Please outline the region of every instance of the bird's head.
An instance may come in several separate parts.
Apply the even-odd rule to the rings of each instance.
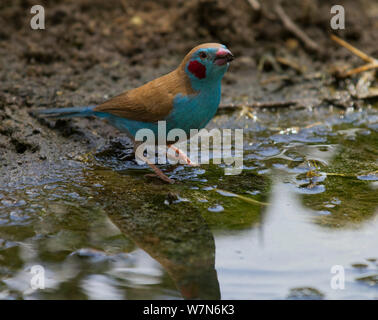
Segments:
[[[230,50],[228,50],[226,46],[216,43],[206,43],[193,48],[186,56],[180,66],[186,72],[192,83],[203,83],[221,80],[228,68],[229,64],[233,59],[234,57]]]

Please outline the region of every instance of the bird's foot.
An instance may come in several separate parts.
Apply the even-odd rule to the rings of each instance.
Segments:
[[[190,159],[183,151],[176,147],[172,145],[169,145],[168,148],[170,148],[175,151],[176,155],[177,153],[179,157],[179,160],[181,160],[186,164],[190,166],[197,167],[200,165],[191,161]],[[181,164],[181,161],[180,162]]]
[[[148,163],[149,166],[154,170],[155,174],[148,174],[145,176],[153,177],[157,177],[166,182],[170,184],[176,183],[175,182],[175,180],[171,179],[164,174],[157,166],[151,163]]]

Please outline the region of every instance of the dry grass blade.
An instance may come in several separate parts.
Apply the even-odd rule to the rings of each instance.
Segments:
[[[367,64],[361,66],[350,70],[341,74],[341,77],[346,77],[360,73],[366,71],[378,68],[378,60],[368,55],[362,51],[356,48],[342,39],[332,34],[331,39],[351,52],[363,60],[367,62]]]
[[[289,59],[282,57],[276,57],[276,60],[281,64],[289,67],[300,73],[303,73],[304,71],[304,67],[301,66],[297,63]]]
[[[343,74],[346,77],[356,74],[366,71],[378,68],[378,63],[369,63],[364,65],[350,70]]]
[[[247,0],[247,1],[253,9],[257,11],[261,9],[261,5],[258,0]]]
[[[332,40],[336,42],[340,45],[344,47],[363,60],[367,62],[377,62],[377,60],[358,49],[353,46],[337,36],[332,34],[331,37]]]
[[[247,197],[231,192],[220,189],[214,189],[214,191],[219,191],[228,194],[232,195],[232,196],[237,198],[243,201],[252,204],[256,205],[254,204],[265,206],[269,205],[269,203],[263,202],[261,202],[257,200]]]

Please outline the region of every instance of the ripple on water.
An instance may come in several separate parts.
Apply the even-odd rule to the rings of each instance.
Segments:
[[[123,292],[117,287],[118,283],[113,279],[108,276],[103,275],[99,274],[95,274],[89,276],[82,281],[81,286],[83,290],[87,295],[89,299],[96,300],[120,300],[124,298]]]
[[[204,178],[198,177],[206,173],[206,170],[199,168],[191,168],[191,170],[185,170],[185,166],[180,166],[176,168],[175,169],[170,176],[171,178],[182,181],[182,180],[186,180],[199,181],[205,182],[208,181]]]
[[[274,147],[267,147],[262,149],[257,152],[262,158],[271,157],[279,154],[280,152],[280,150],[278,148]]]
[[[217,189],[216,192],[223,196],[230,197],[236,197],[237,195],[233,193],[226,191]]]
[[[301,133],[299,134],[294,134],[286,135],[288,134],[282,135],[278,134],[271,136],[271,139],[276,143],[286,143],[293,142],[314,143],[322,143],[327,141],[326,137],[314,136],[309,136],[306,134]]]

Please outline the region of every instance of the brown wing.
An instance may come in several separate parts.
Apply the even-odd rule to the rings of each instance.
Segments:
[[[187,77],[180,68],[176,70],[166,75],[147,83],[144,85],[135,89],[125,92],[120,95],[113,98],[96,107],[94,111],[106,112],[114,115],[133,120],[149,122],[155,122],[163,119],[169,114],[173,107],[173,100],[176,95],[180,93],[184,95],[193,94],[194,92]]]

